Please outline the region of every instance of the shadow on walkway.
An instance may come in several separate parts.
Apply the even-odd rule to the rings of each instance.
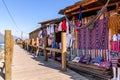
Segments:
[[[49,58],[48,61],[44,61],[44,56],[33,57],[35,56],[31,53],[29,54],[33,56],[30,58],[34,59],[34,60],[39,62],[39,64],[37,65],[48,67],[54,69],[59,70],[59,72],[70,76],[71,80],[88,80],[88,79],[79,74],[78,74],[73,71],[69,69],[66,70],[68,71],[64,72],[62,70],[61,63]]]
[[[2,61],[3,66],[1,67],[0,68],[1,72],[0,70],[0,77],[4,80],[5,79],[5,75],[4,71],[5,67],[5,63],[3,62]]]

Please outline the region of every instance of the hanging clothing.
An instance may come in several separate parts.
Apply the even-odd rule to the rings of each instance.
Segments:
[[[54,37],[51,33],[48,38],[48,46],[52,46],[53,41]]]
[[[47,35],[50,35],[50,27],[47,27]]]
[[[115,50],[113,51],[119,51],[118,45],[118,41],[111,41],[113,40],[110,41],[111,45],[111,51]]]
[[[66,20],[63,20],[62,25],[62,31],[66,31]]]
[[[59,49],[62,49],[62,43],[60,41],[59,45]]]
[[[120,34],[118,32],[118,40],[120,40]]]
[[[69,34],[69,25],[67,21],[66,20],[66,24],[67,30],[66,28],[66,33]]]
[[[62,31],[62,22],[60,22],[58,27],[58,31]]]
[[[39,34],[38,35],[39,38],[43,38],[43,30],[40,30]]]
[[[118,59],[120,59],[120,54],[119,54],[116,56],[111,55],[111,59],[112,67],[119,67],[117,64]]]
[[[55,25],[51,24],[51,28],[49,29],[51,29],[51,33],[54,33],[54,26]]]
[[[52,47],[53,48],[57,48],[56,42],[54,41],[53,40]]]
[[[112,38],[113,41],[117,41],[117,35],[115,33]]]
[[[72,35],[71,34],[67,34],[67,35],[66,41],[67,47],[71,47],[70,44],[71,46]]]
[[[58,31],[58,25],[55,25],[55,33],[59,32]]]

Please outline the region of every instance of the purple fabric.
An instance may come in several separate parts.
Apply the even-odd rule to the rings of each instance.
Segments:
[[[84,55],[80,56],[80,58],[79,62],[82,62],[84,60],[84,56],[82,56]]]
[[[102,20],[98,20],[94,25],[94,28],[92,29],[87,29],[89,28],[85,29],[78,30],[78,48],[81,49],[108,49],[108,25],[107,27],[108,18],[107,17]]]

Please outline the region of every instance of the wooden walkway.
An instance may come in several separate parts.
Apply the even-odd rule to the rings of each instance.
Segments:
[[[14,48],[14,53],[12,67],[12,80],[88,80],[88,79],[78,74],[71,70],[67,69],[67,72],[62,72],[61,69],[61,64],[53,60],[49,59],[48,62],[44,61],[44,58],[42,57],[35,58],[32,54],[31,56],[31,53],[28,52],[19,47],[20,46],[15,45]]]

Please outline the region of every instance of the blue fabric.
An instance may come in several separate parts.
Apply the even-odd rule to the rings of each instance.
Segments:
[[[104,59],[101,57],[97,57],[92,60],[90,61],[93,63],[99,63]]]
[[[82,25],[82,7],[80,7],[80,8],[79,19],[78,17],[80,24],[81,27]]]
[[[44,53],[43,52],[39,52],[40,57],[41,56],[44,56]]]
[[[52,44],[52,48],[56,48],[57,47],[56,42],[53,42]]]

